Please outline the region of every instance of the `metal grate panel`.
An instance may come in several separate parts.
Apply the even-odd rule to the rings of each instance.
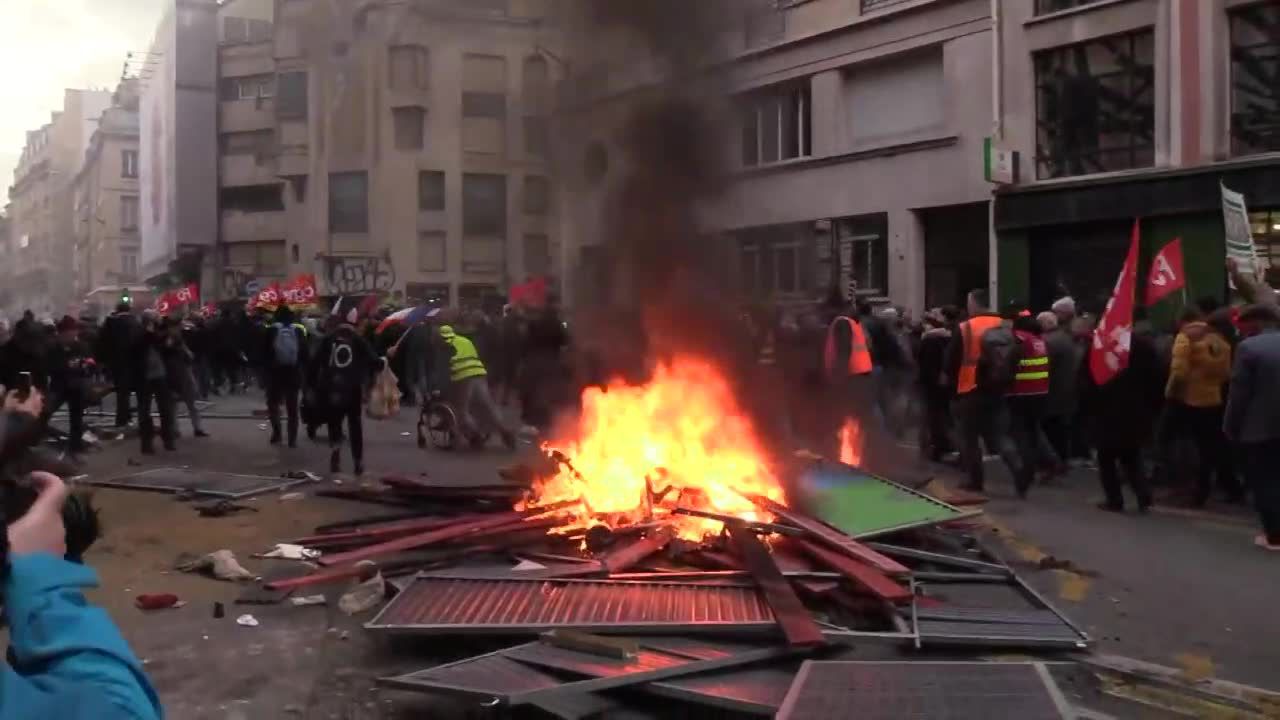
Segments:
[[[773,614],[756,590],[750,587],[702,586],[672,583],[593,580],[539,580],[420,577],[394,599],[365,627],[389,632],[482,633],[523,633],[558,628],[588,629],[603,633],[733,631],[756,630],[777,632]]]
[[[598,656],[541,643],[532,643],[510,649],[504,654],[509,658],[539,667],[593,677],[612,677],[669,668],[688,663],[692,660],[642,648],[633,658],[621,659]]]
[[[917,624],[921,645],[945,644],[1006,645],[1010,646],[1083,648],[1088,640],[1063,622],[1056,625],[992,622],[970,622],[920,619]]]
[[[785,668],[767,667],[702,674],[696,676],[648,684],[643,689],[651,694],[692,703],[754,715],[773,716],[780,706],[795,676],[794,667]]]
[[[307,479],[292,479],[276,477],[247,475],[170,467],[161,467],[133,474],[104,479],[91,477],[85,478],[81,482],[92,485],[125,489],[171,492],[191,492],[203,496],[233,499],[238,499],[274,491],[307,482]]]
[[[1067,716],[1060,694],[1043,668],[1033,663],[905,662],[809,661],[804,663],[778,713],[779,720],[821,720],[848,716],[850,708],[856,707],[858,720],[900,720],[904,718],[947,718],[951,720],[989,720],[993,718],[1017,718],[1021,720],[1061,720]]]
[[[1006,610],[943,606],[945,607],[918,608],[916,612],[918,619],[925,620],[988,623],[1007,623],[1029,625],[1049,625],[1060,626],[1064,624],[1056,614],[1049,610]]]
[[[498,698],[514,692],[528,692],[560,686],[562,681],[547,672],[510,659],[499,653],[492,653],[396,677],[380,679],[379,684],[402,689],[489,698]]]

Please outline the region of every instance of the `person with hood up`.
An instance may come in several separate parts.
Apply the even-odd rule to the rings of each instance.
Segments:
[[[127,302],[121,302],[114,313],[107,318],[99,335],[96,353],[98,359],[110,374],[116,399],[115,425],[118,430],[128,425],[132,417],[131,396],[137,389],[132,386],[133,373],[130,355],[141,333],[141,325]]]
[[[55,475],[38,471],[29,477],[38,494],[28,511],[19,518],[0,518],[0,571],[4,599],[3,618],[9,629],[8,663],[0,668],[0,720],[43,718],[62,720],[159,720],[164,712],[139,660],[105,611],[87,603],[82,590],[98,586],[97,574],[89,567],[66,559],[66,532],[61,511],[69,492],[64,482]],[[34,430],[43,405],[41,393],[33,391],[24,402],[10,395],[0,416],[0,455]]]
[[[1223,489],[1233,500],[1239,498],[1240,488],[1231,486],[1234,479],[1222,430],[1223,414],[1223,386],[1230,377],[1232,362],[1230,342],[1205,321],[1203,313],[1197,308],[1190,308],[1184,313],[1183,321],[1174,343],[1173,356],[1165,392],[1168,403],[1168,430],[1183,436],[1189,435],[1197,448],[1199,464],[1196,487],[1192,502],[1197,508],[1208,502],[1215,472]]]
[[[956,307],[929,310],[924,319],[925,329],[921,337],[917,358],[917,380],[925,413],[925,422],[921,425],[922,435],[921,448],[926,457],[935,462],[941,461],[946,455],[954,450],[951,434],[951,400],[953,392],[950,372],[946,362],[948,348],[952,338],[952,329],[958,319],[959,313]]]
[[[329,441],[331,450],[330,472],[340,472],[343,419],[347,424],[346,437],[349,439],[355,475],[363,475],[363,451],[362,409],[366,393],[382,366],[382,362],[354,326],[358,316],[357,310],[352,307],[344,321],[333,315],[327,321],[331,328],[320,345],[315,361],[309,364],[309,384],[316,389],[319,400],[327,419]]]
[[[302,373],[308,362],[308,346],[305,327],[296,321],[293,313],[288,305],[281,304],[276,312],[273,325],[266,329],[262,353],[263,375],[266,387],[268,411],[272,432],[270,439],[272,445],[279,445],[282,441],[280,406],[284,402],[287,414],[288,447],[296,448],[299,423],[298,399],[302,383]]]

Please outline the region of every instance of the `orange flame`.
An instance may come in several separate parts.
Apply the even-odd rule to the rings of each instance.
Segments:
[[[675,507],[682,506],[755,520],[768,519],[741,493],[762,495],[778,502],[785,502],[784,490],[769,468],[767,457],[751,422],[736,403],[729,384],[714,365],[694,357],[680,356],[658,367],[650,381],[637,387],[615,379],[604,389],[592,387],[583,392],[581,415],[573,432],[545,444],[544,450],[561,452],[573,466],[561,465],[556,475],[536,482],[529,506],[535,507],[568,500],[579,500],[566,526],[578,528],[596,524],[618,527],[657,519],[672,522],[679,537],[695,541],[722,528],[719,521],[670,513]]]
[[[860,424],[855,418],[847,417],[839,431],[840,451],[840,463],[856,466],[860,466],[863,458],[864,440]]]

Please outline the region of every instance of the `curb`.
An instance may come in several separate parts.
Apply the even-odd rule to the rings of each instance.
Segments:
[[[1180,669],[1120,656],[1101,654],[1093,654],[1079,658],[1080,664],[1101,675],[1119,676],[1124,679],[1189,696],[1216,706],[1229,717],[1242,711],[1251,715],[1234,715],[1234,717],[1250,717],[1271,718],[1280,717],[1280,692],[1213,678],[1191,679]]]

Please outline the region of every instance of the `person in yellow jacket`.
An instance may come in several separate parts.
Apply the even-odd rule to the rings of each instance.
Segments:
[[[1193,505],[1202,506],[1208,501],[1215,472],[1224,492],[1233,499],[1238,499],[1240,491],[1232,471],[1222,426],[1224,405],[1223,386],[1229,380],[1232,366],[1232,350],[1230,342],[1204,320],[1203,312],[1191,307],[1186,312],[1174,343],[1169,376],[1165,392],[1168,403],[1167,430],[1178,435],[1189,435],[1196,446],[1199,462],[1196,491],[1193,500]]]
[[[486,368],[471,340],[456,333],[450,325],[442,325],[439,330],[439,338],[450,348],[449,373],[452,401],[464,433],[476,445],[485,432],[498,432],[509,450],[515,448],[515,433],[507,425],[489,389]],[[473,411],[478,412],[484,424],[483,430],[476,423]]]

